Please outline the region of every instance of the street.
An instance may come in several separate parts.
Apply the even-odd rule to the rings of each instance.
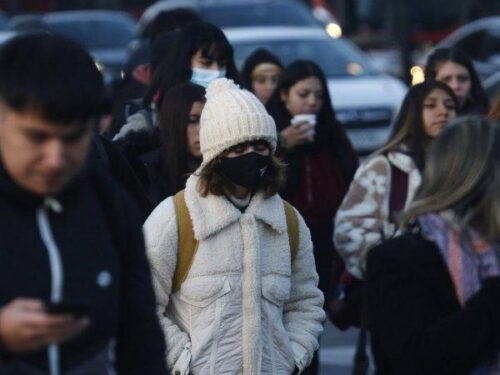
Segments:
[[[320,357],[320,375],[348,375],[352,374],[352,370],[353,360],[358,333],[358,329],[350,329],[344,332],[337,330],[328,320],[325,325],[325,329],[322,337]]]

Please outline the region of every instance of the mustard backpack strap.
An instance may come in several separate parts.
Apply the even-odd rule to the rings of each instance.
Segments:
[[[172,283],[172,294],[179,290],[188,273],[192,263],[193,259],[198,247],[198,242],[195,238],[190,214],[185,201],[184,194],[184,189],[174,196],[174,202],[176,214],[178,233],[178,251],[176,267]]]
[[[285,211],[286,219],[288,234],[291,257],[292,264],[298,252],[299,234],[299,224],[296,212],[292,205],[287,202],[288,201],[283,200],[284,207]]]

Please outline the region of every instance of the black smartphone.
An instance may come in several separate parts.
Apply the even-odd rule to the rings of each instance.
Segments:
[[[46,306],[46,312],[50,314],[67,314],[75,316],[76,318],[80,318],[89,315],[90,310],[90,306],[86,303],[74,302],[62,302],[58,303],[48,303]]]

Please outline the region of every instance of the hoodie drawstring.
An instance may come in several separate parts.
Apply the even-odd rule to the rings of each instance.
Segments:
[[[60,203],[53,198],[45,198],[43,205],[37,209],[37,224],[43,242],[48,252],[51,274],[51,294],[50,299],[51,303],[58,303],[62,301],[63,281],[63,267],[60,253],[51,231],[50,224],[46,209],[49,209],[57,213],[62,212],[62,207]],[[49,371],[50,375],[60,375],[59,348],[57,344],[49,344],[48,351]]]

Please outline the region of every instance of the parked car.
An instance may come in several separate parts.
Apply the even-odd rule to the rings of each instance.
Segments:
[[[304,3],[297,0],[225,0],[211,1],[189,0],[162,0],[153,4],[146,9],[138,23],[139,34],[160,12],[181,8],[190,9],[199,14],[201,18],[222,28],[274,26],[288,26],[319,27],[324,28],[334,36],[338,35],[341,31],[340,27],[330,15],[325,16],[324,12],[317,12],[317,18],[313,13]]]
[[[0,10],[0,30],[6,30],[8,26],[8,23],[9,19],[5,12]]]
[[[476,69],[481,78],[486,78],[500,70],[500,15],[493,17],[488,17],[477,20],[467,24],[458,29],[436,45],[436,48],[443,47],[456,47],[462,50],[472,58]]]
[[[482,82],[482,84],[490,100],[492,101],[496,99],[500,99],[500,71],[497,72],[490,76]]]
[[[17,32],[11,31],[0,31],[0,46],[1,46],[7,42],[9,40],[18,34]]]
[[[21,15],[12,18],[9,24],[11,30],[23,31],[37,29],[43,29],[69,38],[81,44],[94,57],[96,64],[104,74],[113,78],[120,78],[121,69],[126,56],[126,48],[128,44],[135,36],[136,26],[134,19],[125,12],[94,10],[83,10],[81,11],[66,11],[46,13],[42,15]]]
[[[479,19],[464,25],[449,35],[434,47],[434,49],[445,47],[457,47],[467,54],[473,61],[476,71],[482,80],[486,79],[500,70],[500,16],[495,16]],[[425,64],[427,57],[432,51],[429,51],[429,53],[418,59],[418,64],[411,69],[418,72]]]
[[[333,39],[321,29],[315,28],[268,27],[264,28],[239,28],[223,30],[234,48],[236,64],[240,69],[244,61],[256,48],[263,47],[272,51],[285,65],[299,58],[313,60],[322,68],[328,80],[328,86],[338,119],[343,123],[356,150],[361,153],[371,152],[385,143],[389,135],[392,121],[407,90],[406,86],[396,78],[379,72],[372,65],[367,55],[346,39],[342,38]]]

